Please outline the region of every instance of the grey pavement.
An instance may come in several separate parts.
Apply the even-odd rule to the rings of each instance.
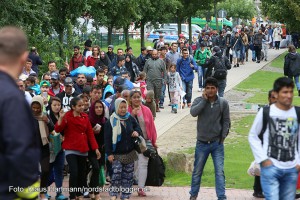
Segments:
[[[227,84],[225,92],[229,91],[245,79],[269,63],[275,58],[282,54],[284,52],[288,49],[273,50],[275,49],[269,49],[268,54],[268,61],[263,61],[259,63],[254,63],[250,58],[248,62],[245,62],[245,65],[241,65],[237,68],[233,68],[228,71],[227,80]],[[158,113],[155,120],[155,123],[158,135],[158,141],[160,136],[163,134],[177,123],[186,116],[189,115],[189,110],[187,107],[181,110],[179,109],[177,114],[171,113],[171,107],[167,105],[169,104],[169,99],[166,92],[165,102],[164,105],[164,109],[159,109],[162,111]],[[201,94],[198,90],[198,80],[197,73],[195,73],[195,78],[193,84],[193,89],[192,100],[197,97]],[[249,57],[252,58],[250,49],[249,51]]]
[[[233,68],[229,71],[227,79],[227,86],[225,92],[230,90],[252,74],[266,65],[275,58],[287,50],[285,49],[275,50],[271,49],[269,52],[269,57],[267,62],[263,61],[259,64],[251,61],[251,60],[244,65],[242,65],[238,68]],[[149,187],[147,192],[147,197],[138,197],[136,192],[133,193],[130,199],[140,199],[144,200],[148,199],[155,200],[189,200],[189,192],[190,188],[187,186],[185,187]],[[167,131],[173,126],[186,116],[189,115],[189,109],[187,108],[180,110],[180,108],[177,114],[171,113],[171,109],[168,105],[168,96],[165,99],[165,109],[161,109],[161,113],[157,113],[157,116],[155,122],[158,134],[158,141],[160,136],[162,135]],[[237,189],[226,188],[226,194],[228,200],[248,200],[257,199],[252,196],[253,190]],[[197,200],[212,200],[217,199],[215,191],[215,188],[201,187],[199,195]],[[198,90],[198,83],[197,74],[195,73],[194,85],[193,90],[193,99],[202,94]],[[107,192],[102,192],[101,194],[102,200],[110,200],[109,196]],[[66,188],[68,187],[68,177],[65,177],[63,187]],[[55,193],[52,191],[48,193],[54,197]],[[64,195],[68,196],[68,192],[64,191]],[[170,138],[170,142],[172,142],[172,138]]]

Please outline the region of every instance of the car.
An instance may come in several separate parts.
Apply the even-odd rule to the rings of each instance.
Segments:
[[[176,42],[177,42],[178,38],[178,31],[174,29],[153,29],[147,36],[147,41],[153,42],[153,43],[159,40],[159,36],[162,35],[164,36],[164,41],[169,43]],[[187,39],[189,38],[188,34],[186,32],[182,31],[183,36]]]
[[[174,29],[178,31],[178,24],[176,23],[169,23],[167,24],[163,24],[160,26],[161,28],[170,29]],[[194,36],[198,36],[198,33],[201,33],[202,29],[201,27],[195,24],[190,25],[192,26],[192,35]],[[188,33],[189,31],[188,24],[181,24],[181,31]]]

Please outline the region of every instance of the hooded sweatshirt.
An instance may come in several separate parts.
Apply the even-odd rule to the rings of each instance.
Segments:
[[[60,98],[62,105],[62,109],[66,109],[65,108],[69,110],[70,110],[70,103],[71,99],[79,95],[80,94],[76,92],[74,88],[72,88],[72,94],[70,95],[66,94],[66,92],[64,91],[56,95],[56,97]]]
[[[289,53],[285,56],[284,69],[284,75],[289,77],[296,76],[300,75],[300,54],[296,53]]]

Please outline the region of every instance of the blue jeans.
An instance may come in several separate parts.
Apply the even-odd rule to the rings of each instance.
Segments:
[[[300,90],[299,76],[299,75],[295,76],[289,76],[289,78],[293,80],[294,79],[295,84],[297,88],[297,90]]]
[[[256,61],[256,55],[254,50],[252,50],[252,61]]]
[[[50,174],[48,184],[49,187],[54,181],[56,187],[57,193],[62,193],[61,189],[63,182],[63,178],[64,178],[63,174],[63,170],[64,166],[65,156],[64,151],[62,151],[57,154],[57,155],[54,162],[52,163],[50,163]]]
[[[162,105],[164,104],[164,100],[166,88],[166,84],[162,84],[162,86],[161,91],[162,91],[159,104]]]
[[[296,187],[298,176],[298,172],[296,168],[286,169],[281,169],[273,165],[265,167],[261,167],[261,184],[265,197],[266,200],[294,200],[295,198],[296,191]]]
[[[219,97],[223,97],[224,96],[224,92],[226,87],[226,81],[228,80],[224,79],[221,79],[223,80],[218,80],[218,95]]]
[[[193,84],[193,80],[192,80],[188,82],[184,81],[182,81],[183,92],[184,90],[186,94],[184,98],[183,99],[184,102],[187,103],[191,103],[192,93]]]
[[[203,88],[205,84],[205,77],[204,79],[207,69],[208,68],[203,68],[203,67],[199,65],[198,68],[198,84],[199,88]]]
[[[241,49],[240,56],[240,60],[243,61],[245,60],[245,52],[246,48],[243,44]]]
[[[226,199],[225,190],[225,186],[224,163],[224,145],[219,143],[219,141],[213,142],[209,144],[204,143],[198,140],[197,141],[195,151],[195,156],[194,167],[192,175],[192,178],[190,194],[192,196],[198,196],[199,190],[200,190],[201,178],[205,164],[210,153],[213,160],[215,171],[215,180],[216,192],[218,199],[218,200],[222,200]]]

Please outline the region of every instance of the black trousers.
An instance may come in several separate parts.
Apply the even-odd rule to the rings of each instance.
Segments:
[[[69,165],[70,176],[69,181],[69,187],[72,188],[82,188],[87,184],[83,183],[86,182],[86,156],[82,156],[71,154],[70,154],[66,156],[67,161]],[[75,199],[76,196],[81,196],[83,195],[83,191],[72,191],[72,193],[70,189],[70,199]]]
[[[280,45],[280,41],[275,41],[275,48],[278,49],[279,49]]]
[[[255,176],[254,180],[254,184],[253,188],[255,193],[262,193],[262,189],[260,180],[260,176]]]
[[[262,47],[260,46],[254,46],[255,53],[256,55],[257,61],[260,61],[261,57],[261,53]]]
[[[49,144],[45,144],[47,145],[42,146],[41,153],[42,151],[42,156],[40,161],[41,169],[41,181],[40,186],[41,192],[39,193],[47,193],[48,180],[50,175],[50,157]]]
[[[91,164],[92,168],[92,174],[90,179],[89,188],[92,188],[94,192],[92,192],[90,193],[99,194],[99,193],[96,189],[99,185],[99,179],[100,169],[99,160],[97,160],[97,157],[95,151],[89,151],[88,158]]]

